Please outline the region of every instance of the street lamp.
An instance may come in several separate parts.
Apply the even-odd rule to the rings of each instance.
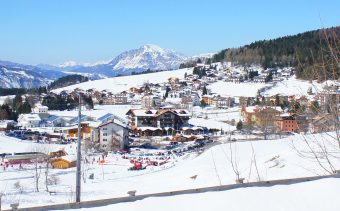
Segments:
[[[77,147],[77,151],[76,174],[76,202],[79,203],[80,203],[81,189],[81,136],[80,138],[81,134],[81,95],[79,92],[79,100],[78,117],[78,138]]]

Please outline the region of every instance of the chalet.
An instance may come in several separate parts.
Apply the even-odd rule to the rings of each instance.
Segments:
[[[212,95],[203,95],[202,98],[203,102],[208,105],[213,105],[213,100],[214,96]]]
[[[255,76],[253,79],[254,82],[259,83],[265,83],[266,81],[266,75],[258,75],[260,76]]]
[[[243,77],[240,75],[230,75],[232,76],[228,76],[225,80],[226,82],[230,82],[239,83],[243,81]]]
[[[65,156],[59,157],[52,160],[51,163],[52,168],[60,169],[64,169],[71,168],[76,166],[76,162],[77,162],[76,156],[72,155],[67,155]]]
[[[49,158],[56,158],[68,155],[68,153],[63,149],[59,150],[53,152],[50,152],[48,155]]]
[[[168,82],[171,84],[178,84],[179,82],[179,78],[175,77],[170,77],[169,79],[168,77]]]
[[[212,73],[208,74],[208,75],[203,77],[203,81],[204,80],[208,83],[212,83],[217,81],[218,80],[218,76],[216,74]]]
[[[60,132],[61,132],[64,139],[72,139],[74,140],[78,138],[78,125],[73,125],[75,126],[63,127],[65,128],[60,128]],[[86,121],[82,121],[81,124],[81,128],[80,135],[82,139],[88,139],[90,138],[92,129],[91,130],[90,122]]]
[[[257,126],[261,126],[268,125],[273,126],[277,116],[282,113],[282,111],[281,107],[267,106],[262,107],[258,106],[243,106],[241,110],[242,117],[245,124],[251,124]]]
[[[212,105],[213,105],[218,108],[228,108],[232,106],[235,102],[234,98],[230,97],[226,97],[217,96],[213,97],[212,101]]]
[[[127,95],[125,94],[120,93],[118,94],[113,94],[115,95],[109,94],[107,95],[102,98],[102,104],[107,105],[123,104],[127,104]]]
[[[276,131],[285,132],[297,132],[299,128],[298,122],[295,115],[283,114],[285,115],[278,116],[275,122],[275,125]]]
[[[312,133],[319,133],[324,132],[333,131],[337,129],[337,123],[339,122],[339,118],[338,116],[338,120],[334,115],[326,113],[325,114],[321,114],[313,118],[311,122],[310,123],[310,129]]]
[[[142,89],[140,88],[134,87],[132,87],[129,89],[131,93],[137,94],[141,94],[142,93]]]
[[[188,125],[188,120],[192,117],[188,110],[182,109],[177,109],[163,108],[158,110],[152,109],[154,110],[136,109],[131,109],[126,113],[129,117],[129,125],[132,130],[132,132],[140,130],[147,129],[150,131],[162,130],[166,129],[179,130],[184,126]]]

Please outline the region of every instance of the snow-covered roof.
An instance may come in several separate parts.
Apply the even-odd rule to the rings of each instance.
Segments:
[[[69,162],[76,162],[77,160],[77,159],[76,155],[67,155],[60,157],[60,158]]]
[[[160,115],[167,112],[171,112],[179,116],[191,116],[190,112],[188,110],[184,109],[174,109],[168,108],[170,109],[163,109],[157,110],[153,109],[147,110],[149,109],[132,109],[127,113],[131,112],[136,116],[147,117],[151,117]]]
[[[108,113],[96,119],[99,121],[104,121],[108,119],[110,119],[114,116],[112,115],[114,114]]]
[[[271,108],[278,111],[278,112],[282,112],[283,111],[281,107],[277,106],[276,107],[274,106],[267,106],[263,107],[255,106],[249,106],[245,107],[246,112],[249,113],[254,113],[256,109],[262,110],[267,108]]]
[[[59,118],[61,117],[55,115],[51,115],[44,121],[48,122],[52,122],[58,119]]]
[[[24,119],[30,121],[40,121],[41,119],[39,115],[37,114],[33,114],[29,113],[31,114],[21,114],[19,119]]]

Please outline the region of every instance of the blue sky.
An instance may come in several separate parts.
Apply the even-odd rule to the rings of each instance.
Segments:
[[[237,47],[258,40],[274,38],[320,28],[340,25],[340,1],[316,0],[249,1],[243,0],[238,1],[216,0],[122,0],[4,0],[0,0],[0,60],[8,60],[28,64],[37,64],[41,63],[58,64],[68,60],[73,60],[79,62],[92,62],[111,59],[123,51],[135,48],[148,43],[156,44],[164,48],[169,48],[189,56],[201,53],[214,52],[230,47]]]

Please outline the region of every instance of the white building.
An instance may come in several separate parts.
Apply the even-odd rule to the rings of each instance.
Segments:
[[[18,118],[18,125],[23,126],[21,127],[26,128],[39,127],[41,119],[39,115],[37,114],[20,114]]]
[[[100,149],[107,151],[123,149],[128,145],[129,139],[128,134],[129,136],[128,127],[124,126],[117,121],[113,120],[99,125],[98,127],[92,130],[91,141],[95,143],[99,143]]]
[[[35,104],[32,109],[32,113],[40,114],[41,113],[48,113],[48,107],[46,106],[44,106],[40,104]]]

